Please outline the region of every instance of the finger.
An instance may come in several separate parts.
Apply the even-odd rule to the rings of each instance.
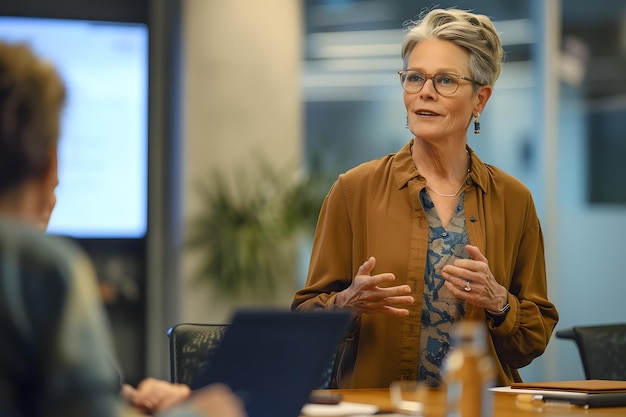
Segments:
[[[133,402],[138,392],[136,389],[128,384],[123,384],[122,387],[122,397],[127,401],[131,403]]]
[[[385,298],[385,302],[388,304],[392,305],[411,304],[415,303],[414,302],[414,297],[410,296],[391,296],[393,297],[389,297]]]
[[[386,282],[391,282],[395,280],[395,275],[392,273],[381,273],[383,274],[371,275],[356,275],[354,281],[357,281],[360,288],[372,288],[376,287],[380,284]],[[383,288],[390,288],[388,285]]]
[[[483,262],[488,263],[488,261],[486,257],[481,253],[478,247],[471,245],[466,245],[466,249],[469,254],[473,260],[479,261]]]
[[[468,292],[463,289],[465,286],[466,282],[455,279],[451,280],[453,281],[446,281],[444,284],[453,294],[456,298],[463,299],[463,300],[467,298],[470,293],[471,292]],[[459,287],[457,284],[458,281],[458,284],[463,284]]]
[[[139,383],[135,392],[133,399],[133,404],[138,408],[142,410],[151,412],[158,411],[164,408],[164,404],[167,404],[171,399],[178,398],[178,393],[179,389],[176,384],[172,384],[166,381],[156,379],[151,377],[147,377]]]
[[[443,279],[456,285],[456,280],[463,280],[463,282],[470,279],[469,275],[472,275],[472,270],[463,267],[447,265],[443,268],[441,275]]]
[[[400,286],[396,286],[380,288],[379,289],[382,293],[384,297],[390,297],[408,295],[412,293],[411,289],[409,285],[398,285]]]
[[[396,280],[394,273],[383,273],[371,276],[367,278],[370,284],[374,284],[375,285],[386,282],[391,282]],[[386,286],[382,288],[386,288],[409,288],[410,293],[410,288],[406,285],[400,285],[398,286]],[[405,291],[404,289],[401,291]]]
[[[154,393],[159,390],[162,385],[162,381],[156,379],[152,377],[147,377],[142,380],[138,383],[136,390],[138,394],[143,396],[150,395]]]
[[[369,291],[379,291],[383,289],[394,288],[387,285],[381,287],[379,286],[385,282],[391,282],[395,280],[395,276],[391,273],[385,273],[372,276],[368,275],[356,275],[353,281],[353,286],[358,289],[359,292],[366,290]]]
[[[386,306],[382,308],[382,313],[394,316],[408,316],[409,314],[409,310],[407,309],[397,308],[389,306]]]
[[[375,266],[376,262],[376,258],[372,256],[361,265],[358,270],[357,275],[369,275]]]
[[[463,278],[465,278],[473,273],[478,272],[483,272],[488,269],[487,263],[482,261],[467,259],[458,259],[451,265],[445,265],[442,270],[442,275],[447,274],[453,276],[457,276]]]

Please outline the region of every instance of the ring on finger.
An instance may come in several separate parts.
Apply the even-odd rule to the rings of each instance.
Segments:
[[[468,292],[472,291],[471,290],[471,283],[468,279],[468,281],[466,281],[466,284],[464,288],[463,289]]]

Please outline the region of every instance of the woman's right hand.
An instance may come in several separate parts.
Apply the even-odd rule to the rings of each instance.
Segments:
[[[350,286],[346,289],[337,294],[335,305],[340,308],[347,308],[357,313],[380,313],[397,316],[405,316],[409,314],[408,309],[393,307],[399,305],[406,305],[414,303],[414,299],[411,295],[411,288],[407,285],[402,285],[390,287],[379,287],[380,283],[387,282],[395,280],[395,276],[391,273],[384,273],[371,276],[370,273],[375,267],[376,261],[375,257],[371,257],[361,265]]]

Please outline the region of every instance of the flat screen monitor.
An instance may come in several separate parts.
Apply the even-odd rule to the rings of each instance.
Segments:
[[[148,94],[148,29],[145,24],[59,19],[12,17],[0,17],[0,39],[9,42],[26,42],[41,56],[52,62],[58,69],[66,84],[68,95],[63,115],[59,148],[59,184],[57,188],[57,205],[52,215],[48,232],[78,238],[143,238],[147,230]]]

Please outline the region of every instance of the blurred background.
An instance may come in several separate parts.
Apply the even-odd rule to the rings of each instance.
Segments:
[[[123,369],[131,383],[146,375],[169,378],[166,328],[180,322],[227,323],[234,308],[255,304],[288,308],[293,292],[304,284],[314,220],[322,198],[337,174],[355,165],[397,150],[409,140],[397,71],[401,68],[400,47],[405,23],[435,6],[467,8],[494,18],[507,54],[504,69],[481,121],[481,135],[469,135],[469,143],[483,159],[520,178],[532,191],[544,229],[550,294],[562,317],[556,329],[577,325],[626,321],[622,300],[626,290],[621,257],[626,231],[626,132],[626,2],[606,0],[592,4],[582,0],[439,1],[397,0],[61,0],[26,0],[0,3],[0,39],[27,41],[57,64],[68,83],[71,98],[64,116],[59,197],[50,232],[75,238],[95,260]],[[527,381],[585,378],[574,343],[553,338],[546,353],[521,372]],[[216,261],[233,258],[230,270]],[[248,271],[263,265],[257,280]],[[258,264],[242,262],[249,258],[260,259]]]

